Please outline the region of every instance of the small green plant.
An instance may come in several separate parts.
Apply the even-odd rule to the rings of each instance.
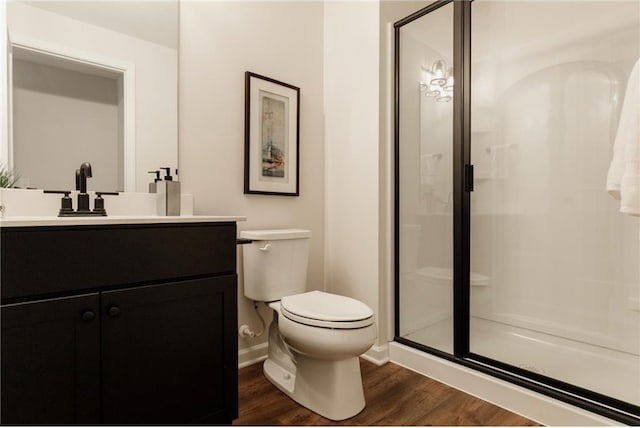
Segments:
[[[14,186],[19,179],[19,175],[4,166],[0,165],[0,188],[10,188]]]

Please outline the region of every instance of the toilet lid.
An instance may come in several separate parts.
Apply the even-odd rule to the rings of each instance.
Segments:
[[[349,329],[365,327],[373,324],[373,311],[365,304],[355,299],[319,291],[313,291],[305,293],[282,297],[281,302],[281,308],[283,315],[294,321],[319,327]]]

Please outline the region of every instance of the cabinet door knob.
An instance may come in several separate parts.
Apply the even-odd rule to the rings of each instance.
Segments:
[[[82,320],[86,322],[90,322],[94,320],[96,316],[94,312],[90,310],[86,310],[88,311],[83,312],[81,316]]]
[[[117,317],[120,313],[121,312],[119,307],[115,306],[112,306],[108,308],[108,315],[112,317]]]

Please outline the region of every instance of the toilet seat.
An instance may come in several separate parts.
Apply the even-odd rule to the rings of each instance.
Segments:
[[[282,315],[294,322],[316,327],[336,329],[356,329],[370,326],[374,323],[373,312],[367,305],[355,299],[347,297],[319,291],[312,291],[305,293],[282,297],[280,307]]]

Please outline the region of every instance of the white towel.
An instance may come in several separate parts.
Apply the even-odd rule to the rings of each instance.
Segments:
[[[640,217],[640,59],[635,64],[630,75],[626,90],[625,97],[615,140],[613,158],[611,162],[607,179],[607,190],[609,194],[620,201],[620,212]]]

